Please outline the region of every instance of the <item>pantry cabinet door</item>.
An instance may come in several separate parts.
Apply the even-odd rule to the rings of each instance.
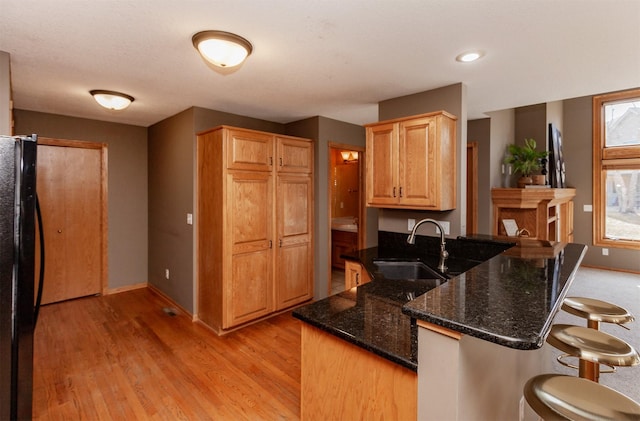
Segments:
[[[312,298],[313,245],[313,189],[312,178],[307,176],[283,175],[278,177],[277,190],[277,215],[276,219],[278,243],[276,249],[276,309],[282,309],[305,301]]]
[[[273,288],[272,269],[273,253],[272,200],[273,194],[271,174],[258,172],[234,172],[227,175],[226,226],[225,242],[230,253],[225,259],[223,281],[223,294],[226,305],[223,323],[225,329],[260,317],[273,311]]]

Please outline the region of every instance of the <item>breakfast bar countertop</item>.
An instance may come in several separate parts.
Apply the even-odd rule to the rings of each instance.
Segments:
[[[412,370],[417,371],[417,319],[500,345],[521,350],[536,349],[542,346],[555,316],[586,251],[585,245],[522,240],[516,243],[493,237],[461,238],[447,241],[447,248],[452,255],[447,261],[448,270],[440,275],[449,280],[437,281],[388,280],[379,274],[375,264],[377,260],[407,259],[421,261],[435,270],[439,256],[429,250],[438,250],[437,238],[419,236],[415,246],[406,245],[406,235],[381,232],[379,236],[379,246],[362,250],[344,257],[361,263],[373,278],[371,282],[296,309],[293,316],[311,325]]]

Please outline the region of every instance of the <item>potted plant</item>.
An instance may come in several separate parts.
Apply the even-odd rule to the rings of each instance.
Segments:
[[[548,151],[537,151],[536,148],[537,145],[535,139],[526,139],[523,146],[512,144],[508,145],[508,155],[505,159],[505,163],[512,165],[515,173],[520,173],[521,177],[518,181],[518,187],[524,187],[525,185],[533,183],[532,176],[533,174],[541,169],[542,165],[541,160],[548,156]]]

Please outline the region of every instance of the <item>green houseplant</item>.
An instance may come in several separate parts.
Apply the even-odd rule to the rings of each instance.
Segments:
[[[521,177],[518,181],[518,188],[528,184],[532,184],[532,175],[541,169],[541,160],[548,156],[548,152],[535,150],[537,145],[535,139],[525,139],[524,145],[510,144],[507,149],[508,155],[505,159],[505,163],[512,165],[515,173],[520,173]]]

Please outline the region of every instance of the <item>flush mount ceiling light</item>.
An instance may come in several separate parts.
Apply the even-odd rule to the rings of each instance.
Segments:
[[[456,58],[456,61],[466,63],[475,61],[481,58],[484,54],[483,52],[479,51],[470,51],[463,53],[459,54]]]
[[[122,110],[128,107],[134,100],[132,96],[122,93],[113,91],[105,90],[91,90],[90,93],[98,103],[103,107],[112,110]]]
[[[212,31],[203,31],[195,34],[192,38],[193,45],[199,52],[204,59],[215,65],[223,68],[236,66],[242,63],[252,51],[252,46],[249,41],[237,35],[228,32],[211,30]]]

